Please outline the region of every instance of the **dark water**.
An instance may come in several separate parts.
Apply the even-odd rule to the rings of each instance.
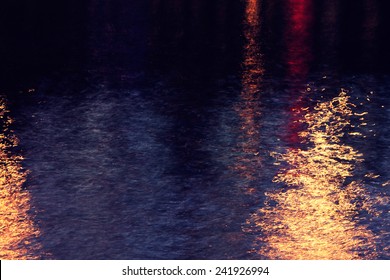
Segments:
[[[8,1],[1,13],[1,94],[0,112],[2,131],[0,136],[1,176],[0,257],[6,259],[340,259],[390,259],[390,181],[388,169],[390,165],[390,102],[389,3],[382,1],[249,0],[245,1],[167,0],[133,1],[85,0],[57,2]]]

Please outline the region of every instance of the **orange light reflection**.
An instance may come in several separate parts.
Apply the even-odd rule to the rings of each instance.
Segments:
[[[258,118],[260,114],[259,94],[261,90],[262,77],[264,73],[264,69],[262,63],[261,49],[258,40],[261,27],[260,14],[260,0],[248,0],[245,11],[244,34],[246,42],[244,49],[244,57],[242,79],[241,101],[236,104],[235,109],[239,116],[241,121],[240,129],[242,132],[239,143],[238,151],[240,155],[237,159],[234,168],[245,180],[249,181],[254,180],[261,164],[261,157],[259,156],[260,138]],[[248,187],[246,192],[254,191]]]
[[[29,215],[30,205],[30,194],[21,188],[26,179],[26,173],[21,166],[22,157],[11,153],[10,149],[18,145],[18,140],[9,129],[12,120],[8,115],[5,102],[0,99],[0,124],[1,128],[0,137],[0,232],[0,259],[35,259],[34,250],[39,247],[32,243],[34,237],[39,236],[39,231],[34,225]]]

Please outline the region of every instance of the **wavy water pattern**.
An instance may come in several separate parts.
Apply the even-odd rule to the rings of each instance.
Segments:
[[[359,181],[353,179],[354,168],[363,160],[363,155],[351,146],[344,143],[342,139],[350,126],[350,119],[354,114],[354,105],[350,103],[348,94],[343,90],[338,96],[329,101],[321,102],[312,110],[308,111],[301,121],[307,128],[299,134],[304,143],[309,146],[305,149],[295,148],[289,149],[283,154],[273,154],[277,159],[277,164],[285,165],[274,178],[274,183],[282,183],[285,187],[266,193],[267,198],[265,205],[248,220],[249,233],[261,229],[262,235],[257,240],[257,244],[260,248],[257,253],[272,259],[371,259],[376,257],[375,238],[372,232],[362,223],[358,219],[359,211],[365,210],[374,216],[370,201],[366,200],[362,204],[365,209],[357,206],[357,202],[365,199],[365,188]]]
[[[9,114],[4,100],[0,100],[0,124],[1,128],[0,137],[0,233],[0,259],[33,259],[37,258],[35,252],[39,247],[34,240],[39,234],[39,231],[32,221],[30,201],[31,199],[29,192],[23,189],[23,185],[26,180],[27,171],[22,168],[21,164],[23,157],[19,155],[15,155],[12,151],[18,144],[18,139],[8,127],[13,121]]]

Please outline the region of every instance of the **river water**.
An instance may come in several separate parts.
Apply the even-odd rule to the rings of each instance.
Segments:
[[[5,259],[390,259],[390,133],[390,90],[389,19],[385,12],[389,5],[375,0],[344,1],[284,0],[208,1],[204,0],[134,1],[84,0],[36,5],[7,3],[1,29],[2,48],[0,120],[1,124],[0,145],[0,209],[0,258]]]

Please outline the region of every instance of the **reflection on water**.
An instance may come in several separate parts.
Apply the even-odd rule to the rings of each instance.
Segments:
[[[311,0],[302,0],[298,1],[288,1],[286,8],[288,16],[287,19],[289,24],[285,31],[286,45],[286,55],[285,60],[288,67],[286,79],[290,81],[290,91],[291,105],[289,114],[290,118],[287,128],[289,130],[288,137],[288,141],[294,143],[299,141],[298,136],[296,132],[300,129],[300,124],[298,120],[303,116],[304,112],[302,109],[304,107],[302,94],[297,94],[311,89],[305,86],[304,80],[307,78],[310,68],[310,64],[313,52],[312,47],[312,35],[311,31],[313,20],[312,9],[313,9]]]
[[[258,42],[258,35],[261,29],[260,22],[260,0],[248,0],[245,12],[245,27],[244,34],[246,43],[244,47],[244,57],[242,79],[242,90],[240,96],[240,101],[236,104],[235,109],[239,116],[241,121],[240,126],[242,133],[239,143],[239,156],[234,167],[245,180],[253,181],[256,177],[256,172],[261,164],[261,157],[259,156],[260,136],[259,116],[261,115],[260,110],[259,96],[261,89],[261,83],[264,70],[261,58],[262,56],[260,46]],[[254,189],[247,189],[248,193]]]
[[[174,0],[92,0],[88,1],[68,1],[59,8],[54,5],[24,5],[16,4],[1,29],[5,63],[1,64],[0,88],[13,103],[12,115],[18,121],[12,125],[21,143],[16,149],[17,140],[9,130],[6,109],[2,105],[1,142],[2,173],[1,199],[1,258],[33,258],[41,252],[50,252],[50,258],[65,259],[231,259],[239,258],[326,259],[390,258],[389,211],[389,184],[390,144],[389,75],[376,75],[372,70],[389,69],[387,3],[374,0],[339,1],[289,0],[274,1]],[[3,89],[2,81],[10,78],[10,88],[35,88],[34,92]],[[333,99],[341,86],[351,89]],[[21,166],[31,172],[31,181],[25,185],[26,173]],[[23,150],[24,159],[15,155],[15,150]],[[9,30],[20,17],[25,20]],[[362,121],[367,125],[356,129]],[[348,100],[360,105],[354,107]]]
[[[341,137],[345,134],[350,126],[350,118],[354,115],[353,104],[349,103],[349,96],[343,90],[338,96],[330,101],[320,103],[311,111],[306,114],[302,121],[308,128],[298,134],[309,147],[305,150],[297,148],[289,148],[285,154],[273,154],[277,159],[277,166],[284,163],[288,166],[281,169],[274,179],[275,183],[283,183],[288,187],[271,192],[266,193],[267,199],[264,207],[254,214],[248,223],[253,225],[249,231],[261,229],[264,235],[257,240],[261,245],[257,253],[272,259],[368,259],[376,257],[374,241],[374,237],[371,231],[354,219],[360,209],[355,205],[364,192],[363,186],[357,181],[348,182],[348,178],[352,176],[356,164],[362,160],[362,155],[351,146],[343,144]],[[370,202],[365,200],[366,211],[370,212]]]
[[[264,73],[264,69],[262,63],[262,56],[258,38],[261,30],[260,9],[261,0],[248,0],[245,12],[245,27],[244,34],[246,42],[244,48],[244,61],[243,66],[244,70],[242,75],[243,91],[244,98],[249,98],[259,92],[260,88],[261,77]]]
[[[309,63],[312,55],[310,51],[311,40],[310,36],[311,34],[310,29],[313,21],[312,2],[311,0],[305,0],[295,1],[291,0],[287,2],[288,16],[288,28],[286,28],[286,40],[288,45],[287,52],[287,56],[288,74],[294,77],[297,76],[299,77],[306,76],[309,71]]]
[[[26,178],[26,173],[21,166],[22,157],[17,155],[12,154],[12,148],[17,146],[18,140],[9,129],[9,125],[12,123],[12,119],[8,116],[5,101],[0,100],[0,124],[1,126],[0,139],[0,233],[1,237],[0,242],[0,259],[32,259],[36,257],[32,254],[37,247],[33,244],[32,239],[38,236],[39,232],[33,224],[29,214],[30,206],[30,194],[21,188]]]

